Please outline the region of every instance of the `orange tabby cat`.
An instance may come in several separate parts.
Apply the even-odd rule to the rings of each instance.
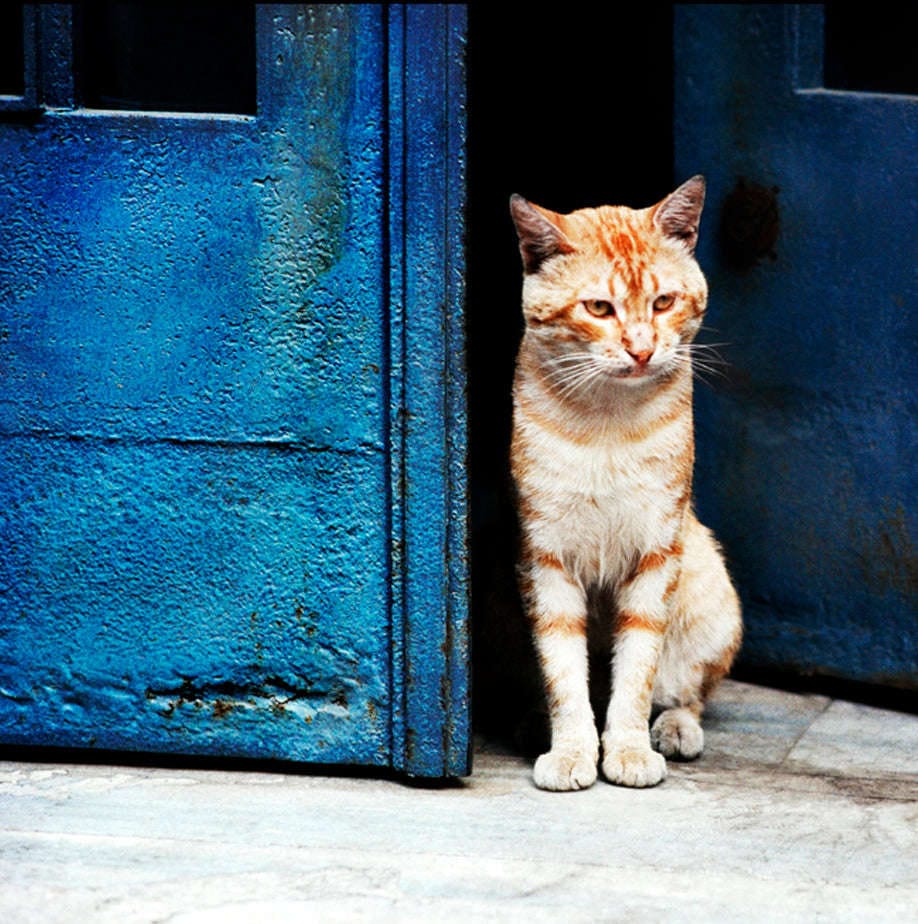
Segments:
[[[656,206],[641,210],[609,206],[559,215],[514,196],[510,202],[524,264],[523,307],[526,326],[517,361],[511,458],[522,536],[520,579],[543,676],[551,723],[551,747],[534,764],[534,783],[547,790],[588,788],[596,779],[600,740],[588,696],[588,638],[613,648],[612,685],[602,738],[602,772],[609,782],[638,787],[655,785],[665,777],[665,756],[695,758],[704,747],[700,719],[705,699],[730,667],[741,638],[740,606],[714,538],[696,519],[691,504],[693,459],[692,344],[706,308],[707,285],[693,255],[704,198],[704,179],[692,178]],[[650,729],[649,722],[653,705],[663,709]]]

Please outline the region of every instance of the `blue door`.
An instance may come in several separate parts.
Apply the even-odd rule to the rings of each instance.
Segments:
[[[915,55],[908,7],[875,15],[856,6],[859,23],[826,23],[821,4],[741,5],[681,5],[676,8],[675,161],[679,177],[704,171],[710,184],[700,259],[711,281],[710,340],[724,342],[725,377],[699,389],[698,499],[701,511],[725,543],[743,594],[748,625],[742,663],[752,669],[819,675],[913,689],[918,685],[918,567],[915,550],[918,459],[915,452],[918,324],[915,311],[918,195],[918,99],[913,81],[870,78],[870,30],[884,24],[889,34],[874,52],[886,77]],[[905,59],[891,45],[897,40],[907,49]]]
[[[101,40],[68,5],[25,7],[21,86],[0,89],[0,353],[0,743],[369,764],[431,777],[468,771],[462,386],[461,220],[463,147],[461,48],[465,26],[461,7],[260,5],[251,11],[238,47],[253,50],[236,99],[211,101],[197,86],[131,90],[147,97],[125,103],[110,75],[73,65]],[[158,67],[181,73],[180,52],[160,52]]]

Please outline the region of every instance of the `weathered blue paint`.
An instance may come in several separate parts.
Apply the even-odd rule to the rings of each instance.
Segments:
[[[393,539],[403,567],[396,569],[395,589],[403,616],[397,650],[407,681],[395,730],[395,751],[412,772],[435,776],[454,775],[469,764],[470,730],[469,726],[467,577],[465,459],[466,455],[463,299],[463,264],[455,258],[462,250],[465,140],[463,59],[466,18],[464,6],[431,5],[394,9],[390,26],[390,152],[392,199],[404,207],[393,212],[390,237],[393,250],[391,288],[394,309],[390,335],[393,364],[392,439],[397,449],[391,475],[399,513],[393,525]]]
[[[0,742],[389,765],[414,775],[457,775],[468,771],[462,456],[461,257],[463,16],[456,9],[278,5],[258,8],[258,116],[252,117],[109,113],[53,108],[35,121],[0,124],[0,543]],[[433,253],[423,286],[404,282]]]
[[[727,377],[698,392],[698,492],[700,511],[724,540],[744,598],[748,630],[742,660],[745,665],[911,687],[917,686],[918,564],[914,547],[918,467],[915,449],[918,383],[914,353],[918,335],[914,309],[916,241],[918,98],[821,90],[821,7],[788,5],[683,5],[676,10],[676,167],[680,177],[704,171],[710,183],[700,258],[711,283],[710,341],[726,341]],[[740,267],[726,260],[723,234],[735,241],[740,227],[718,228],[730,196],[736,189],[766,211],[755,218],[766,253]],[[766,216],[775,201],[777,225]]]

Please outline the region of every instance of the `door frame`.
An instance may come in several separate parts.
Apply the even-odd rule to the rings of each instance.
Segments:
[[[470,771],[469,644],[464,314],[465,96],[464,51],[467,19],[465,5],[392,5],[389,9],[389,151],[390,459],[392,586],[392,646],[393,708],[392,766],[408,774],[441,777],[464,775]]]

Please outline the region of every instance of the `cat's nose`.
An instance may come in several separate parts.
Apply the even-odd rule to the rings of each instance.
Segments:
[[[650,324],[641,322],[629,324],[623,332],[621,341],[622,345],[629,355],[641,366],[645,365],[653,354],[655,347],[655,338],[653,329]]]
[[[640,365],[644,365],[648,362],[654,351],[653,349],[637,349],[633,348],[626,348],[626,350],[631,357]]]

